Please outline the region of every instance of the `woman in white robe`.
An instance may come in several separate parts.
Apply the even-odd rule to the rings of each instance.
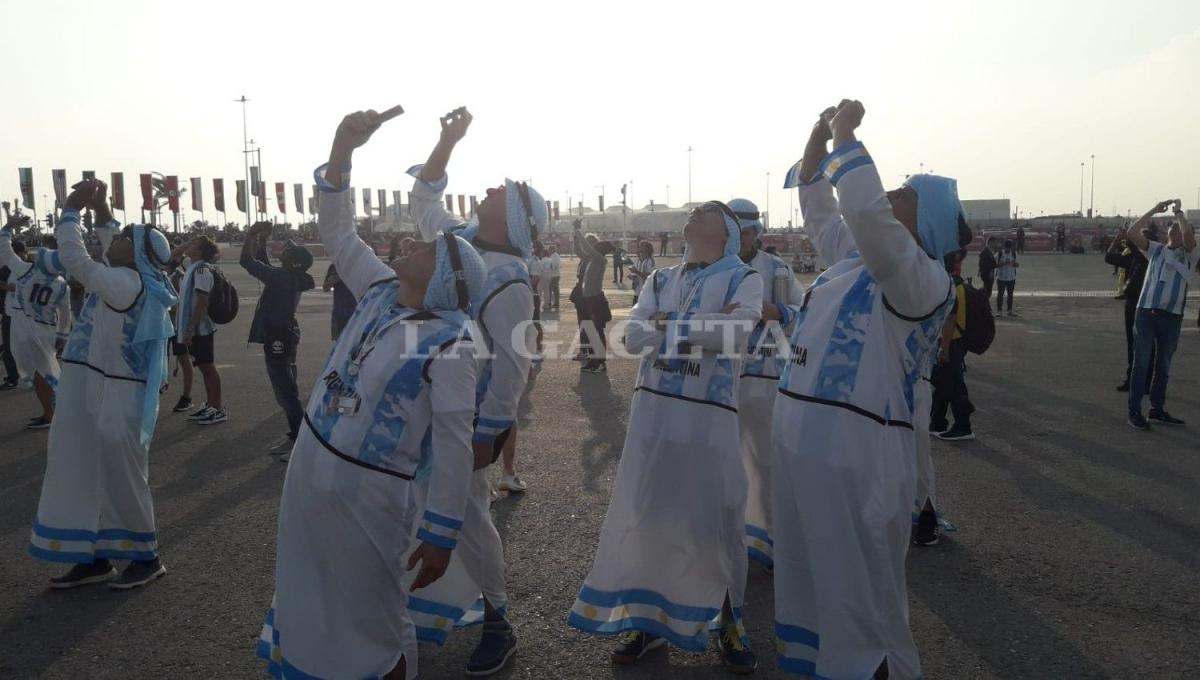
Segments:
[[[748,559],[743,536],[747,480],[738,452],[738,380],[741,354],[748,334],[761,315],[762,278],[738,259],[739,226],[728,207],[712,201],[692,212],[684,231],[690,248],[686,263],[656,271],[644,285],[626,331],[625,348],[632,353],[646,352],[640,363],[625,443],[592,567],[569,614],[568,624],[586,632],[605,635],[624,634],[612,657],[618,663],[630,663],[665,641],[690,652],[706,650],[710,626],[720,619],[721,643],[726,663],[751,671],[756,665],[741,623],[742,600]],[[722,241],[719,230],[722,221],[727,229]]]
[[[823,261],[833,264],[809,288],[797,320],[775,406],[772,462],[774,515],[793,519],[774,527],[776,632],[780,666],[784,671],[839,680],[869,678],[882,670],[893,680],[912,680],[920,676],[920,665],[909,627],[904,558],[911,538],[910,512],[916,491],[914,419],[916,383],[926,366],[954,297],[942,258],[969,239],[953,180],[927,175],[913,176],[901,189],[885,193],[872,160],[854,134],[864,112],[860,103],[845,101],[836,111],[829,109],[815,125],[799,171],[801,207],[809,235]],[[836,148],[830,155],[825,147],[832,135]]]

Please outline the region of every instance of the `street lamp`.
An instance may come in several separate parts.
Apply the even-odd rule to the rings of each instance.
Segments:
[[[1095,155],[1091,153],[1091,190],[1089,202],[1088,216],[1089,220],[1093,216],[1094,206],[1094,197]]]
[[[1084,171],[1085,163],[1081,161],[1080,164],[1080,169],[1081,173],[1080,178],[1080,201],[1079,214],[1082,218],[1083,212],[1084,179],[1085,177]]]
[[[245,227],[248,228],[250,224],[250,199],[251,197],[248,159],[249,157],[249,143],[247,131],[247,126],[246,105],[249,100],[243,95],[238,99],[233,101],[236,103],[241,103],[243,116],[243,143],[244,175],[245,189],[244,200],[245,216],[246,220]]]

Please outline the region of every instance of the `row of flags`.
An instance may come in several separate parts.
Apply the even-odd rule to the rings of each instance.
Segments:
[[[152,173],[141,173],[139,179],[143,210],[154,210],[164,197],[171,212],[180,212],[180,178],[175,175],[157,176]],[[311,196],[305,199],[303,183],[294,183],[292,187],[296,213],[316,215],[319,205],[319,192],[317,186],[313,184]],[[376,192],[364,187],[362,194],[363,209],[369,216],[376,208],[380,217],[387,213],[388,190],[380,189]],[[112,209],[125,211],[124,172],[111,172],[108,185]],[[259,168],[252,165],[250,195],[257,199],[257,210],[266,213],[268,204],[268,185],[259,179]],[[33,174],[32,168],[19,168],[19,182],[23,205],[35,206]],[[68,193],[66,169],[53,169],[52,174],[56,209],[61,209]],[[202,212],[204,203],[202,177],[188,178],[192,210]],[[459,194],[457,198],[458,215],[465,219],[474,218],[478,207],[478,197]],[[214,205],[218,212],[226,212],[224,179],[214,177],[212,184]],[[281,214],[288,214],[286,182],[274,182],[275,202]],[[246,180],[235,180],[237,211],[246,211]],[[559,201],[546,201],[547,213],[559,220]],[[392,193],[392,204],[395,209],[400,208],[404,192],[395,189]],[[447,212],[455,213],[455,195],[448,194],[444,196]],[[95,179],[95,171],[82,171],[82,179]],[[351,202],[356,203],[357,190],[351,188]],[[408,210],[411,215],[411,192],[408,192]]]

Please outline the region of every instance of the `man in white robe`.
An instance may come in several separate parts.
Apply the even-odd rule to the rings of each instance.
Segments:
[[[105,183],[90,179],[77,185],[68,197],[56,231],[61,262],[69,276],[83,284],[89,293],[64,349],[62,378],[57,392],[57,413],[49,432],[47,466],[30,541],[30,554],[44,560],[75,565],[66,575],[50,580],[53,588],[68,588],[105,581],[114,589],[130,589],[149,583],[167,572],[158,555],[152,496],[148,483],[149,447],[157,417],[159,392],[167,380],[166,341],[174,332],[167,312],[178,300],[164,272],[171,251],[166,235],[150,226],[136,225],[121,230],[107,208]],[[84,244],[79,214],[84,207],[94,209],[107,264],[93,261]],[[130,560],[119,577],[110,561]]]
[[[711,201],[692,211],[683,232],[689,248],[683,264],[657,270],[643,286],[623,341],[628,352],[646,353],[641,359],[624,447],[592,568],[570,612],[568,624],[588,633],[622,636],[612,654],[613,662],[629,665],[667,641],[683,650],[701,652],[707,648],[710,627],[718,627],[723,663],[737,674],[752,673],[758,665],[742,626],[742,605],[748,562],[744,538],[746,477],[738,449],[738,380],[747,337],[762,315],[762,276],[739,260],[740,231],[736,217],[726,205]]]
[[[780,666],[784,671],[839,680],[878,677],[909,680],[920,677],[920,665],[909,627],[904,558],[911,538],[911,510],[916,491],[914,419],[916,382],[927,367],[954,295],[942,258],[970,241],[953,179],[916,174],[900,189],[885,193],[870,155],[854,135],[865,111],[859,102],[846,100],[826,111],[815,125],[798,170],[800,203],[809,235],[822,260],[832,265],[808,289],[797,319],[775,406],[771,470],[774,516],[791,518],[774,526],[776,630]],[[835,150],[826,150],[832,136]]]

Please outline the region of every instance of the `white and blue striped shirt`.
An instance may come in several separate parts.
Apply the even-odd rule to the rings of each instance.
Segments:
[[[1149,261],[1138,305],[1139,309],[1161,310],[1172,314],[1183,315],[1192,263],[1188,251],[1182,247],[1170,248],[1158,242],[1149,242],[1146,254]]]

